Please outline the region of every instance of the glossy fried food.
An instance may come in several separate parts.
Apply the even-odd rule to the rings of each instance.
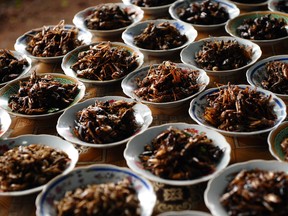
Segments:
[[[155,7],[165,5],[171,4],[172,3],[176,1],[174,0],[131,0],[131,3],[141,7]]]
[[[122,100],[98,101],[96,99],[95,104],[91,105],[76,113],[76,117],[74,129],[73,129],[76,136],[80,139],[86,142],[91,143],[99,144],[116,142],[127,138],[134,134],[139,128],[135,118],[133,107],[137,102],[127,102]]]
[[[284,154],[284,160],[288,162],[288,138],[284,138],[281,143],[280,145],[282,150]]]
[[[135,36],[134,37],[134,41],[135,45],[139,47],[144,49],[157,50],[164,50],[171,49],[182,46],[184,44],[188,41],[188,39],[185,35],[181,35],[180,31],[172,24],[168,22],[162,22],[156,25],[152,22],[147,25],[147,26],[139,35]]]
[[[117,215],[122,216],[140,216],[141,212],[140,206],[140,202],[137,196],[137,193],[129,179],[126,178],[118,182],[115,182],[99,184],[94,184],[88,185],[84,187],[78,188],[72,191],[67,191],[64,197],[55,203],[55,207],[57,208],[57,215],[60,216],[83,215],[88,216],[113,216]]]
[[[221,88],[217,91],[207,96],[207,104],[204,111],[204,118],[206,122],[219,129],[227,131],[246,132],[255,131],[268,128],[269,127],[274,126],[277,117],[273,109],[274,105],[270,103],[271,99],[271,95],[267,96],[263,95],[255,89],[252,89],[248,87],[244,89],[236,85],[228,85],[227,87]]]
[[[252,47],[245,46],[240,44],[235,40],[230,40],[226,41],[220,40],[222,41],[206,41],[199,51],[195,53],[195,60],[199,67],[208,70],[216,71],[237,69],[246,65],[252,60]]]
[[[18,77],[23,71],[26,66],[28,66],[29,63],[28,62],[25,58],[17,59],[14,54],[10,51],[5,49],[0,49],[0,83],[3,83],[14,79]]]
[[[217,2],[209,0],[204,0],[206,1],[194,2],[190,3],[188,7],[183,7],[178,9],[177,12],[180,19],[186,22],[194,24],[205,25],[213,25],[222,23],[226,22],[229,18],[229,14],[226,9],[225,7],[220,6],[219,2]]]
[[[120,7],[119,5],[111,3],[107,3],[109,4],[102,4],[95,6],[94,10],[86,17],[84,22],[88,29],[95,30],[109,30],[116,29],[128,26],[128,25],[132,24],[133,21],[132,16],[134,14],[128,14],[127,10]]]
[[[138,88],[134,92],[137,96],[143,100],[151,102],[158,102],[156,103],[176,101],[192,95],[199,91],[201,85],[196,81],[199,77],[199,71],[186,68],[180,68],[176,63],[169,61],[164,61],[156,67],[151,66],[146,76],[142,80],[138,79],[137,82]]]
[[[270,61],[272,62],[268,62],[265,66],[265,71],[267,75],[265,77],[261,82],[261,87],[262,87],[275,93],[282,94],[288,94],[288,63],[279,61]]]
[[[288,176],[286,172],[278,171],[269,171],[258,169],[254,169],[250,170],[242,170],[238,173],[234,173],[233,176],[229,176],[230,180],[228,185],[225,190],[224,194],[221,196],[220,201],[223,206],[226,210],[228,215],[230,216],[249,215],[254,216],[258,215],[273,216],[284,216],[288,215],[288,208],[287,204],[288,198],[287,194],[288,188]]]
[[[22,146],[16,147],[5,152],[0,157],[0,191],[4,192],[11,191],[17,191],[24,190],[36,187],[45,184],[53,178],[58,175],[62,173],[69,165],[71,160],[65,152],[44,145],[31,144],[27,146]]]
[[[79,53],[77,62],[70,66],[77,73],[77,77],[92,80],[97,80],[102,81],[118,79],[126,75],[131,72],[138,67],[137,55],[132,53],[128,50],[123,47],[114,46],[109,42],[102,42],[91,47],[87,50]]]
[[[144,169],[150,171],[155,175],[165,179],[178,180],[190,180],[205,176],[214,172],[223,155],[224,151],[213,144],[212,140],[207,137],[205,133],[198,133],[192,128],[181,130],[177,128],[170,127],[158,135],[149,143],[145,145],[144,150],[139,156],[139,158]]]
[[[37,76],[35,70],[31,75],[27,81],[19,81],[19,89],[17,93],[9,96],[8,105],[13,112],[30,115],[37,115],[50,113],[58,111],[67,107],[72,103],[79,92],[78,85],[76,84],[63,84],[51,75]]]
[[[278,18],[274,17],[270,14],[268,14],[258,18],[252,19],[253,18],[244,19],[242,23],[237,27],[237,34],[241,37],[246,39],[257,40],[269,40],[276,39],[288,36],[287,25],[288,25],[284,18]]]
[[[34,56],[39,57],[52,57],[61,56],[66,54],[77,47],[81,46],[84,43],[78,39],[79,30],[75,27],[68,29],[65,28],[65,23],[62,19],[56,26],[52,27],[47,26],[43,26],[41,30],[34,35],[28,35],[27,44],[26,50]]]

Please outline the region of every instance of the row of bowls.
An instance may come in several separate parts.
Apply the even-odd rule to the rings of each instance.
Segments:
[[[0,196],[21,196],[41,191],[38,195],[36,201],[36,215],[55,215],[54,202],[62,198],[67,191],[73,190],[81,186],[91,184],[98,184],[110,182],[117,182],[124,178],[129,178],[137,192],[141,207],[141,216],[148,216],[152,214],[156,201],[156,195],[150,181],[157,182],[177,186],[189,186],[204,182],[209,181],[204,194],[205,203],[213,215],[222,216],[227,214],[219,201],[224,189],[229,182],[229,176],[233,173],[238,172],[242,170],[259,169],[274,171],[288,171],[288,166],[287,162],[283,162],[283,153],[278,154],[276,158],[281,161],[271,161],[257,160],[249,161],[228,166],[230,160],[231,148],[224,136],[217,132],[198,125],[183,123],[170,123],[152,127],[138,134],[127,143],[124,154],[129,169],[105,164],[101,165],[95,165],[75,168],[78,158],[78,152],[74,146],[69,142],[65,141],[58,137],[50,135],[24,135],[17,137],[1,140],[0,144],[3,151],[20,145],[24,146],[32,143],[36,143],[40,145],[47,145],[54,148],[60,149],[67,153],[71,161],[69,167],[61,174],[54,178],[44,185],[26,190],[10,192],[0,192]],[[191,180],[169,180],[157,177],[146,170],[141,166],[138,156],[143,151],[143,147],[164,130],[172,126],[181,129],[193,128],[197,133],[201,134],[205,133],[213,142],[217,146],[225,150],[224,155],[214,172],[206,176]],[[283,138],[288,135],[287,126],[288,122],[285,122],[279,127],[270,132],[268,138],[269,147],[273,155],[275,154],[275,148],[279,150],[279,146]],[[199,212],[193,211],[179,212],[159,214],[162,216],[166,215],[184,215],[205,216],[210,215]]]

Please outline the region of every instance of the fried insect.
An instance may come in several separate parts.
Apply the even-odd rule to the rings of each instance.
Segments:
[[[19,89],[17,93],[9,96],[8,105],[11,109],[13,113],[14,112],[30,115],[37,115],[51,113],[63,109],[67,107],[72,103],[79,92],[78,85],[76,84],[63,84],[56,79],[51,75],[37,76],[35,70],[31,75],[27,81],[19,81]]]
[[[127,138],[135,133],[140,127],[137,123],[135,117],[133,107],[137,102],[128,102],[121,100],[98,101],[96,100],[94,104],[87,107],[82,110],[77,112],[76,117],[74,129],[73,129],[76,136],[80,139],[86,142],[99,144],[116,142]]]
[[[170,61],[165,61],[157,66],[158,67],[151,66],[146,76],[142,80],[138,79],[137,84],[138,88],[134,92],[137,96],[143,100],[160,103],[161,102],[167,102],[176,101],[184,98],[194,94],[199,91],[200,87],[203,84],[196,82],[199,77],[199,71],[186,68],[181,68],[177,66],[177,64]]]
[[[147,27],[140,34],[136,36],[134,36],[134,41],[135,45],[141,48],[153,50],[164,50],[171,49],[182,46],[184,44],[188,41],[186,35],[182,35],[178,29],[172,24],[168,22],[162,22],[156,25],[155,24],[151,22],[152,23],[148,23]]]
[[[176,1],[174,0],[131,0],[131,3],[141,7],[154,7],[158,6],[167,5],[172,3]]]
[[[48,146],[35,144],[31,144],[27,146],[22,146],[16,147],[5,152],[0,158],[0,191],[4,192],[11,191],[17,191],[24,190],[36,187],[42,185],[46,183],[56,176],[60,174],[67,168],[71,161],[67,154],[61,150],[58,150]]]
[[[284,160],[287,161],[288,161],[288,138],[284,138],[281,143],[280,145],[282,150],[284,154]]]
[[[275,6],[277,10],[283,12],[288,13],[288,2],[285,0],[278,0],[280,1],[274,3],[277,4]]]
[[[64,20],[61,20],[56,26],[52,27],[44,26],[41,31],[37,32],[34,36],[34,34],[28,35],[27,41],[27,45],[26,50],[34,56],[39,57],[52,57],[61,56],[66,54],[70,51],[83,44],[83,43],[78,37],[79,30],[75,27],[70,28],[66,30]]]
[[[220,6],[219,2],[209,1],[211,0],[206,0],[202,2],[194,2],[189,4],[188,6],[179,8],[177,11],[177,13],[180,19],[186,22],[194,24],[205,25],[213,25],[222,23],[226,22],[229,18],[229,14],[226,9],[225,7]]]
[[[138,67],[137,56],[129,51],[123,47],[112,46],[111,42],[103,42],[93,46],[90,46],[89,50],[80,52],[78,55],[78,60],[70,67],[77,73],[77,77],[92,80],[97,80],[101,81],[118,79],[126,75]]]
[[[29,64],[27,60],[25,58],[17,59],[14,54],[10,51],[6,49],[0,49],[0,83],[3,83],[12,80],[16,78],[22,73],[24,68]]]
[[[252,59],[252,47],[247,46],[239,44],[236,40],[230,40],[226,41],[220,40],[222,41],[205,41],[200,50],[195,53],[195,60],[199,67],[208,70],[217,71],[226,70],[230,70],[240,68],[248,64]]]
[[[129,14],[127,10],[120,7],[119,5],[110,3],[111,4],[102,4],[95,6],[94,10],[85,18],[84,22],[88,29],[95,30],[109,30],[116,29],[128,26],[128,25],[132,24],[133,20],[132,18],[133,14],[133,13]]]
[[[287,23],[284,18],[277,18],[270,15],[272,14],[269,14],[253,19],[252,18],[246,19],[244,19],[242,23],[238,26],[236,31],[239,36],[246,39],[257,40],[269,40],[276,39],[288,36],[287,27]]]
[[[207,96],[207,105],[205,108],[203,116],[205,121],[217,128],[222,130],[229,131],[244,132],[255,131],[267,128],[275,125],[277,117],[273,109],[274,105],[270,103],[272,95],[267,96],[263,95],[259,92],[254,89],[247,87],[243,89],[236,85],[229,85],[224,88],[220,88],[219,91],[213,93]]]
[[[288,94],[288,63],[279,61],[271,61],[273,62],[268,62],[265,66],[265,71],[267,75],[265,77],[261,82],[261,86],[265,89],[269,90],[275,93],[282,94]]]
[[[288,176],[286,172],[278,171],[269,171],[258,169],[253,169],[251,170],[242,170],[238,173],[235,173],[228,178],[230,178],[229,183],[220,199],[221,203],[226,210],[229,216],[248,215],[254,216],[258,215],[273,216],[281,216],[288,215],[288,208],[287,204],[288,200]]]
[[[55,203],[55,206],[57,210],[57,215],[60,216],[83,215],[88,216],[113,216],[117,215],[122,216],[140,216],[141,213],[140,202],[138,198],[137,193],[129,179],[126,178],[118,182],[115,182],[99,184],[91,184],[84,187],[78,188],[73,191],[67,191],[64,197]]]
[[[150,171],[155,175],[165,179],[178,180],[191,180],[208,175],[214,172],[223,155],[224,151],[213,144],[212,140],[207,137],[205,133],[198,133],[194,128],[189,128],[181,130],[173,127],[169,127],[154,138],[149,144],[145,145],[144,150],[139,156],[139,158],[144,169]]]

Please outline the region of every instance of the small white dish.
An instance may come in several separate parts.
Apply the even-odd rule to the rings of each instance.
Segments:
[[[143,132],[135,136],[128,142],[124,151],[124,157],[128,166],[134,171],[144,177],[152,181],[169,185],[183,186],[188,185],[192,185],[209,180],[229,164],[230,158],[231,149],[230,145],[226,140],[224,136],[217,132],[213,130],[208,129],[202,126],[194,124],[180,123],[168,123],[162,125],[154,126],[149,128]],[[209,139],[212,139],[213,144],[224,150],[223,156],[221,160],[217,166],[215,172],[202,177],[190,180],[171,180],[162,178],[155,175],[151,172],[147,170],[142,166],[140,161],[139,156],[144,150],[144,146],[150,143],[156,137],[165,130],[172,126],[181,130],[191,128],[195,129],[195,133],[205,133]]]
[[[198,31],[210,31],[218,29],[223,27],[223,29],[225,25],[228,20],[222,23],[218,24],[205,25],[197,24],[193,24],[186,21],[180,19],[179,14],[177,11],[181,8],[189,8],[190,4],[203,2],[204,1],[196,0],[179,0],[175,2],[169,7],[169,13],[173,19],[179,20],[190,24]],[[213,0],[212,3],[219,3],[219,7],[221,7],[225,8],[229,15],[229,19],[231,19],[239,15],[240,11],[238,7],[233,3],[225,0]]]
[[[78,54],[85,51],[89,50],[91,45],[92,46],[96,45],[102,42],[97,42],[95,43],[91,43],[91,44],[79,47],[71,51],[65,55],[62,61],[61,67],[66,75],[80,80],[81,82],[89,84],[100,85],[112,84],[113,83],[123,79],[126,75],[118,79],[99,81],[101,80],[94,80],[77,77],[77,72],[70,67],[78,61]],[[143,65],[144,61],[144,56],[139,50],[134,47],[125,44],[120,42],[111,42],[111,47],[120,49],[124,49],[130,52],[131,54],[132,55],[136,57],[136,59],[138,66],[133,71],[140,68]]]
[[[220,202],[220,198],[222,195],[226,187],[229,183],[231,179],[231,175],[239,172],[243,170],[250,170],[257,169],[271,171],[283,171],[288,173],[288,163],[284,163],[279,161],[273,160],[269,161],[261,160],[251,160],[246,162],[238,163],[234,164],[227,167],[216,175],[214,178],[209,181],[206,189],[204,193],[204,200],[206,205],[210,211],[213,216],[227,216],[229,215]]]
[[[49,215],[50,216],[57,216],[55,205],[54,207],[54,201],[58,201],[64,196],[67,191],[71,191],[77,188],[85,186],[89,184],[103,184],[113,182],[118,182],[124,179],[124,178],[128,178],[132,183],[132,187],[136,190],[137,196],[140,202],[141,212],[141,216],[151,216],[156,202],[156,195],[153,188],[152,184],[141,176],[136,174],[127,168],[112,165],[104,164],[97,164],[99,165],[94,165],[76,168],[72,171],[70,173],[61,175],[50,181],[44,188],[41,193],[37,196],[35,204],[36,206],[36,215],[39,216]]]
[[[136,100],[151,106],[155,107],[168,109],[171,108],[176,107],[184,103],[189,100],[190,100],[201,92],[205,90],[205,89],[209,83],[209,78],[205,72],[206,71],[197,68],[193,66],[187,65],[181,63],[177,63],[178,66],[183,69],[187,68],[187,69],[200,71],[199,72],[199,78],[197,79],[197,83],[200,84],[199,91],[196,93],[182,99],[174,101],[166,102],[159,102],[161,103],[147,101],[142,99],[135,95],[134,90],[138,89],[137,82],[138,79],[142,80],[147,74],[150,68],[150,66],[146,66],[139,69],[129,74],[122,80],[121,85],[123,92],[129,97]],[[151,66],[156,67],[160,64],[156,64]]]
[[[198,34],[194,27],[192,25],[182,22],[176,20],[164,19],[158,19],[156,20],[148,20],[140,22],[134,25],[127,28],[122,34],[122,38],[125,43],[138,49],[144,54],[151,55],[159,57],[161,57],[174,54],[178,52],[189,44],[195,40]],[[152,24],[157,25],[164,22],[168,22],[170,24],[175,26],[180,33],[182,35],[186,35],[187,39],[187,42],[180,46],[172,49],[162,50],[156,50],[146,49],[136,46],[134,41],[134,37],[142,33],[144,29],[148,26],[149,23],[154,23]]]
[[[51,75],[54,77],[53,78],[63,84],[68,84],[66,83],[73,84],[77,84],[79,92],[78,93],[75,97],[73,102],[67,107],[63,109],[53,112],[42,114],[36,115],[38,114],[33,114],[31,115],[14,112],[12,110],[8,105],[9,103],[9,99],[11,95],[17,94],[20,86],[20,82],[26,81],[26,82],[30,79],[29,75],[28,77],[23,77],[17,80],[15,80],[9,83],[2,88],[0,90],[0,107],[5,110],[11,115],[14,116],[27,118],[32,119],[43,119],[58,115],[64,111],[66,109],[72,106],[77,103],[84,97],[86,88],[84,84],[76,79],[63,74],[57,73],[44,73],[39,76]]]
[[[56,63],[61,62],[61,61],[64,56],[65,55],[60,56],[50,57],[38,57],[33,55],[29,52],[26,49],[28,42],[29,35],[35,35],[39,32],[41,32],[44,27],[40,27],[42,28],[39,28],[33,29],[25,33],[16,39],[16,41],[14,45],[15,50],[26,55],[32,59],[33,60],[46,63]],[[92,40],[92,34],[86,31],[79,29],[78,30],[78,40],[82,41],[85,44],[90,44]],[[64,28],[65,30],[69,30],[76,27],[73,25],[64,24]],[[54,25],[48,25],[44,26],[48,28],[52,28],[56,26]]]
[[[221,86],[217,88],[211,88],[201,93],[195,98],[191,101],[190,106],[188,112],[191,118],[199,124],[213,130],[217,131],[222,134],[226,136],[239,137],[245,137],[269,132],[270,131],[277,126],[282,123],[286,117],[286,106],[282,99],[281,99],[271,92],[263,89],[257,88],[257,92],[259,92],[263,95],[267,96],[271,95],[271,99],[270,102],[277,117],[273,126],[263,129],[255,131],[245,132],[227,131],[219,129],[211,125],[205,120],[203,115],[204,115],[205,108],[207,105],[207,101],[206,97],[211,94],[219,92],[219,89],[226,88],[228,87],[226,86]],[[243,89],[247,87],[251,88],[249,89],[254,89],[254,87],[247,85],[236,85]]]
[[[255,9],[259,10],[259,8],[266,6],[268,1],[266,0],[262,0],[260,3],[260,1],[255,3],[255,0],[253,4],[253,0],[245,0],[250,3],[244,3],[238,0],[229,0],[232,2],[241,10],[251,11],[252,10],[257,10]]]
[[[63,113],[58,119],[56,127],[58,134],[64,138],[68,141],[79,145],[97,148],[107,148],[112,147],[123,144],[132,138],[132,137],[148,128],[153,120],[152,113],[150,109],[144,104],[138,103],[133,107],[135,114],[136,120],[141,126],[137,132],[133,136],[117,142],[100,144],[101,143],[89,143],[81,140],[74,134],[73,130],[75,123],[76,113],[89,106],[95,104],[95,100],[104,102],[107,101],[123,100],[129,102],[133,102],[134,100],[129,98],[118,96],[107,96],[103,97],[100,97],[88,99],[81,103],[75,104],[77,105],[72,106]]]
[[[272,56],[261,60],[257,62],[247,70],[246,75],[248,83],[251,85],[259,88],[263,88],[262,84],[260,83],[267,77],[267,73],[265,69],[265,65],[269,62],[275,61],[279,61],[283,62],[288,63],[288,55],[275,55],[277,56]],[[285,101],[288,101],[288,95],[286,94],[282,94],[274,92],[273,91],[274,94]]]
[[[89,32],[94,36],[97,37],[107,37],[105,38],[111,37],[118,36],[129,26],[139,22],[143,19],[144,15],[144,11],[139,7],[134,5],[129,5],[121,3],[102,3],[104,4],[102,5],[107,5],[108,8],[110,4],[111,5],[115,5],[118,6],[129,14],[131,14],[132,22],[130,25],[123,27],[115,29],[107,30],[99,30],[89,29],[85,23],[85,19],[91,14],[92,14],[95,9],[96,6],[93,6],[80,11],[74,15],[73,19],[73,23],[79,28]],[[101,4],[97,6],[101,6],[102,4]]]
[[[57,149],[64,151],[68,156],[71,160],[69,165],[63,172],[63,174],[66,174],[73,170],[76,165],[78,161],[79,155],[78,151],[71,143],[64,140],[59,137],[51,135],[39,134],[41,135],[26,134],[28,135],[23,135],[11,138],[4,139],[0,140],[1,154],[1,155],[4,153],[3,150],[6,149],[5,152],[6,151],[15,147],[22,146],[27,146],[31,144],[35,144],[44,145]],[[30,194],[38,192],[42,190],[47,183],[45,184],[37,187],[24,190],[20,191],[16,191],[0,192],[0,196],[21,196]]]

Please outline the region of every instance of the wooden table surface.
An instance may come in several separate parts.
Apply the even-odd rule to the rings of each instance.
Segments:
[[[154,213],[156,215],[161,212],[176,210],[186,210],[191,209],[209,212],[204,203],[203,198],[203,193],[207,183],[200,184],[195,186],[183,187],[170,186],[157,183],[153,183],[158,198]],[[260,136],[241,138],[226,137],[232,148],[231,159],[230,164],[255,159],[273,159],[268,150],[267,138],[267,134]],[[80,152],[80,156],[78,166],[83,166],[93,164],[101,164],[106,163],[121,166],[127,166],[123,156],[123,152],[125,145],[115,147],[106,149],[89,148],[77,146]],[[31,120],[12,116],[12,123],[9,131],[3,136],[8,137],[13,137],[25,134],[48,134],[57,135],[56,128],[57,117],[47,120]],[[8,215],[21,216],[35,215],[35,199],[37,194],[17,197],[0,197],[0,215],[4,216]],[[172,122],[179,122],[196,123],[188,116],[188,103],[176,109],[165,110],[152,108],[153,120],[152,126]],[[112,87],[87,85],[87,91],[84,99],[98,96],[113,95],[125,96],[121,91],[120,83],[115,83]],[[287,40],[286,43],[280,44],[276,46],[262,47],[262,55],[261,59],[274,55],[283,54],[287,54]],[[59,64],[50,65],[38,62],[33,62],[33,67],[38,73],[45,72],[54,72],[63,73]],[[165,56],[165,58],[158,58],[151,56],[145,56],[145,61],[144,65],[148,65],[154,63],[160,63],[164,60],[170,60],[176,62],[180,62],[180,57],[176,55],[172,56]],[[211,32],[198,32],[197,40],[211,36],[223,36],[228,35],[223,28],[219,30]],[[104,38],[93,38],[93,42],[107,40]],[[123,41],[120,37],[109,40],[114,41]],[[259,10],[267,10],[267,7],[256,9]],[[244,74],[242,82],[246,82]],[[44,25],[40,23],[37,27]],[[145,19],[152,18],[145,16]],[[213,86],[214,82],[209,84]],[[120,2],[118,1],[109,1],[112,2]],[[96,1],[100,3],[104,1]],[[243,14],[245,11],[241,11]]]

